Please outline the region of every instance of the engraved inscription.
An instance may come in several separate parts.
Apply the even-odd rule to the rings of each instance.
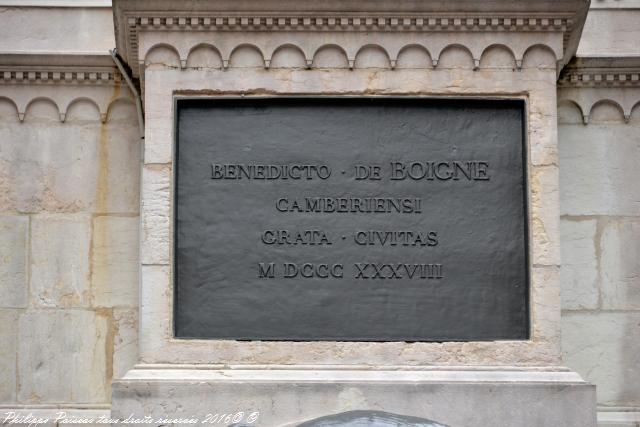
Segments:
[[[284,99],[188,100],[178,102],[176,242],[176,337],[273,340],[324,340],[405,341],[523,339],[528,337],[528,277],[527,273],[522,120],[522,102],[452,100],[364,99]]]

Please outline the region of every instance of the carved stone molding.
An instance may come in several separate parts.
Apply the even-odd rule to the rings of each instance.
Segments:
[[[402,68],[429,69],[467,68],[476,70],[482,68],[504,68],[515,71],[525,68],[555,68],[559,52],[554,43],[540,43],[535,40],[521,39],[508,44],[499,43],[498,39],[459,42],[447,44],[446,40],[432,37],[429,44],[416,40],[409,44],[404,44],[394,36],[375,44],[353,37],[339,45],[332,43],[322,44],[320,40],[302,35],[295,44],[260,34],[248,43],[240,37],[218,37],[215,45],[207,42],[203,35],[185,36],[181,42],[172,45],[159,41],[155,34],[144,38],[139,49],[142,59],[139,64],[140,73],[149,65],[162,65],[169,68],[202,68],[217,69],[262,67],[266,69],[275,68],[346,68],[353,69],[368,68],[391,69]],[[331,61],[322,60],[322,55],[330,51],[333,57]],[[247,54],[254,57],[247,65]],[[240,55],[246,58],[238,61]]]
[[[64,122],[69,108],[78,102],[87,102],[96,108],[98,118],[105,123],[111,105],[121,99],[133,100],[110,56],[106,55],[49,55],[27,54],[0,54],[0,100],[8,100],[16,109],[18,120],[23,121],[30,106],[37,101],[51,102],[58,109],[60,121]]]
[[[515,57],[515,69],[520,68],[526,49],[538,44],[548,46],[555,54],[560,69],[575,52],[588,6],[588,0],[571,0],[528,2],[497,1],[493,2],[475,2],[470,0],[434,1],[406,1],[393,3],[362,0],[315,2],[310,0],[292,1],[265,1],[251,0],[241,3],[228,0],[212,2],[190,1],[188,5],[162,0],[114,0],[114,13],[118,49],[131,68],[135,77],[142,77],[146,53],[163,41],[178,53],[181,68],[185,68],[190,51],[199,44],[213,44],[221,57],[223,68],[227,66],[234,49],[245,44],[256,46],[263,56],[265,67],[269,67],[272,56],[278,48],[290,44],[296,46],[303,52],[307,67],[311,67],[315,52],[325,45],[336,45],[344,51],[350,68],[354,67],[356,52],[370,44],[381,46],[389,58],[389,68],[394,68],[401,50],[411,40],[428,51],[433,65],[437,65],[440,52],[452,45],[460,45],[470,52],[476,69],[479,65],[483,51],[492,45],[506,45]],[[189,34],[185,42],[177,41],[184,34]]]
[[[558,83],[558,99],[559,105],[572,105],[579,110],[584,125],[588,124],[597,106],[608,106],[619,111],[621,120],[628,124],[633,116],[640,115],[640,57],[623,57],[615,58],[593,57],[590,58],[578,58],[573,61],[563,70]]]
[[[617,58],[575,58],[563,71],[558,82],[560,87],[640,87],[640,58],[628,57],[621,57]]]

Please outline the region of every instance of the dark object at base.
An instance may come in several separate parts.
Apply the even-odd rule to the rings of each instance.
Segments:
[[[405,416],[379,411],[370,411],[360,410],[358,411],[352,411],[326,416],[302,423],[297,427],[396,427],[448,427],[427,419],[415,417]]]

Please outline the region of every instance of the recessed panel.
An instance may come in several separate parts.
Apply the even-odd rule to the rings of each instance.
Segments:
[[[524,105],[521,101],[378,98],[248,98],[244,99],[185,99],[177,101],[175,216],[175,335],[179,338],[316,341],[471,341],[529,338],[526,206],[523,127]]]

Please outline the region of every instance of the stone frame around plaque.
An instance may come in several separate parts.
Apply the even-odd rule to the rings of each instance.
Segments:
[[[517,71],[500,69],[383,70],[331,70],[331,78],[327,80],[325,70],[267,70],[259,68],[218,70],[180,69],[162,66],[145,69],[146,126],[145,159],[142,168],[140,362],[149,364],[276,365],[373,365],[378,366],[401,365],[535,365],[542,366],[557,365],[560,360],[559,336],[560,332],[558,223],[559,219],[555,87],[555,67],[538,66]],[[530,339],[522,341],[452,342],[317,342],[202,340],[186,340],[173,338],[173,159],[175,97],[328,96],[382,96],[495,98],[520,99],[525,100],[525,127],[529,244],[530,298]]]

